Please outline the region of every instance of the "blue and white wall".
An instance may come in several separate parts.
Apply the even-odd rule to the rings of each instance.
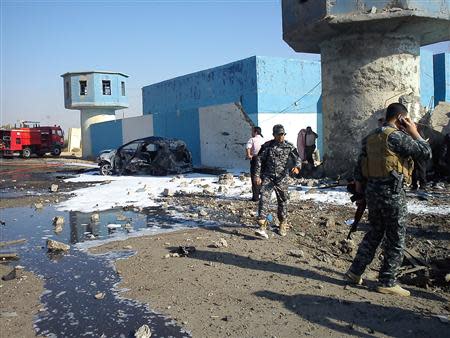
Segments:
[[[159,136],[180,138],[185,141],[192,152],[194,165],[202,164],[201,151],[199,109],[203,107],[219,106],[225,104],[239,103],[250,117],[256,121],[257,107],[257,98],[255,56],[222,66],[179,77],[142,88],[143,102],[143,115],[153,114],[155,135]],[[215,122],[221,124],[220,119]]]
[[[122,145],[135,139],[151,136],[153,136],[153,118],[150,114],[149,115],[141,116],[104,122],[100,123],[92,124],[90,129],[92,142],[93,155],[96,156],[103,150],[108,149],[115,149]]]
[[[249,163],[244,160],[244,146],[250,136],[251,123],[262,126],[264,136],[270,139],[273,125],[279,123],[284,124],[288,132],[287,139],[295,144],[298,131],[309,125],[320,132],[321,125],[318,121],[318,103],[320,99],[320,62],[256,56],[218,67],[187,75],[152,85],[143,88],[143,104],[144,114],[152,114],[154,118],[154,130],[156,135],[183,139],[192,151],[194,164],[199,165],[219,166],[227,168],[247,167]],[[297,105],[292,104],[297,100]]]
[[[321,67],[320,62],[295,59],[257,57],[256,67],[257,71],[258,115],[257,124],[262,128],[264,136],[270,139],[272,135],[272,127],[276,124],[283,124],[286,130],[286,139],[296,145],[298,132],[308,126],[319,134],[318,147],[322,152],[323,139],[322,126],[321,87]]]

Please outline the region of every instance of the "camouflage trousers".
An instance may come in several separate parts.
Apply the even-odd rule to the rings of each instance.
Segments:
[[[368,204],[370,228],[364,237],[359,247],[356,255],[349,270],[357,275],[362,275],[366,268],[372,261],[379,246],[384,237],[383,253],[384,259],[379,273],[379,283],[385,286],[393,286],[396,282],[396,275],[402,263],[405,245],[406,223],[407,210],[405,192],[402,188],[401,193],[394,193],[391,186],[387,185],[383,186],[376,186],[369,183],[366,190],[366,199]]]
[[[260,196],[258,214],[258,219],[264,219],[267,217],[270,201],[271,195],[274,190],[276,195],[277,201],[277,213],[278,219],[281,223],[287,219],[287,204],[289,196],[288,193],[288,178],[287,176],[279,180],[274,180],[270,178],[266,177],[262,179],[262,183],[260,192]]]

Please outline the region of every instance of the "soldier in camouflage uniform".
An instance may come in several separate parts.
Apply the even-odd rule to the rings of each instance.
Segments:
[[[255,170],[255,180],[258,185],[261,185],[261,191],[258,214],[258,223],[260,227],[255,233],[265,238],[269,238],[266,231],[267,225],[266,219],[271,195],[273,190],[275,190],[278,206],[279,234],[284,237],[287,233],[287,209],[289,168],[292,167],[290,171],[294,174],[298,174],[301,167],[301,161],[295,147],[290,143],[285,140],[285,131],[283,125],[274,125],[273,132],[274,139],[265,143],[259,152]]]
[[[367,265],[372,262],[377,248],[385,237],[384,258],[379,274],[379,285],[377,290],[382,293],[409,296],[409,292],[396,284],[396,275],[402,262],[405,243],[407,209],[404,185],[410,183],[413,164],[413,159],[425,160],[431,158],[431,149],[428,143],[421,138],[414,123],[407,116],[407,108],[399,103],[393,103],[386,109],[386,121],[383,126],[376,129],[363,139],[362,148],[355,171],[355,179],[357,183],[357,191],[362,192],[362,185],[366,185],[365,195],[368,204],[370,228],[362,240],[352,264],[346,275],[347,279],[356,284],[362,284],[362,276]]]

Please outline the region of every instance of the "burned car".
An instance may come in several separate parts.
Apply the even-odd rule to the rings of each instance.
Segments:
[[[97,160],[100,168],[101,175],[144,174],[159,176],[171,174],[178,174],[192,171],[192,156],[185,143],[181,140],[158,137],[148,137],[135,140],[125,144],[115,150],[105,150],[100,153]]]

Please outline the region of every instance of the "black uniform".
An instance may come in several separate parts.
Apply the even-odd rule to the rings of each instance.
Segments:
[[[255,175],[261,177],[262,182],[258,214],[258,219],[266,219],[271,195],[273,190],[275,190],[278,206],[278,211],[277,213],[280,223],[287,219],[288,184],[289,172],[293,167],[301,168],[301,161],[296,148],[289,142],[285,141],[281,143],[273,140],[267,142],[262,146],[257,159],[255,171]]]
[[[355,180],[362,182],[367,181],[365,193],[369,212],[370,229],[363,238],[356,255],[350,268],[351,272],[357,275],[362,275],[367,265],[372,262],[377,248],[385,236],[384,260],[380,270],[379,281],[382,285],[389,287],[395,285],[397,272],[402,262],[405,242],[407,207],[404,187],[396,191],[396,181],[395,177],[364,178],[362,174],[362,159],[367,156],[366,140],[373,133],[382,132],[382,128],[378,128],[363,140],[362,149],[355,171]],[[387,147],[401,158],[413,157],[413,159],[424,160],[431,158],[431,149],[428,143],[422,139],[415,140],[404,132],[398,130],[390,134],[387,140]],[[394,128],[396,127],[392,125],[385,125]]]

